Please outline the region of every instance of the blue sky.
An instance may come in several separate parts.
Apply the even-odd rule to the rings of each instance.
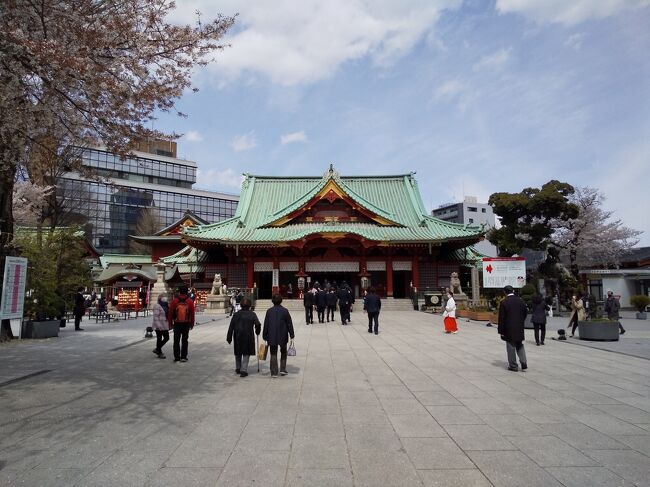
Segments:
[[[216,56],[216,62],[197,71],[194,80],[200,91],[183,96],[177,107],[189,117],[162,115],[155,127],[184,134],[179,141],[179,155],[199,163],[199,187],[237,194],[242,173],[273,175],[321,175],[331,162],[342,175],[416,173],[425,205],[429,209],[473,194],[483,201],[494,191],[513,192],[554,179],[601,189],[607,198],[604,205],[631,227],[644,231],[640,244],[650,245],[650,222],[647,199],[650,177],[650,0],[525,0],[470,1],[450,0],[302,0],[222,0],[179,0],[173,21],[192,22],[197,8],[206,19],[219,12],[228,15],[239,13],[235,28],[229,34],[230,47]]]

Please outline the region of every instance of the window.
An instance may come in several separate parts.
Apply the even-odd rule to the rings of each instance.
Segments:
[[[469,207],[467,208],[468,212],[478,212],[477,207]]]
[[[471,224],[475,223],[474,222],[474,221],[471,217],[469,220],[470,225]]]
[[[481,212],[484,213],[486,213],[486,208],[481,208]]]

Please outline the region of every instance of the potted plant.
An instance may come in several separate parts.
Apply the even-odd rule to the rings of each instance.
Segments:
[[[602,317],[600,318],[594,318],[587,321],[578,321],[578,331],[580,340],[600,341],[619,341],[619,322],[615,320],[610,320]]]
[[[456,315],[457,317],[461,317],[468,318],[469,316],[469,312],[464,304],[459,304],[457,307],[456,311]]]
[[[650,304],[650,297],[646,295],[635,295],[630,298],[630,302],[637,311],[636,316],[637,319],[641,319],[645,320],[647,317],[646,309]]]
[[[490,321],[492,313],[487,306],[474,306],[470,311],[469,309],[469,314],[468,318],[477,321]]]

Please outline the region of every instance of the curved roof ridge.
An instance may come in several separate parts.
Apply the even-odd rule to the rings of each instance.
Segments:
[[[281,209],[277,211],[272,215],[270,215],[270,221],[263,224],[264,225],[276,220],[290,213],[308,201],[316,195],[327,183],[331,177],[329,176],[323,176],[315,185],[314,187],[302,196],[292,202]]]

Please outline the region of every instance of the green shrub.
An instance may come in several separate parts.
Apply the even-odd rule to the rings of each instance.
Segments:
[[[648,305],[650,305],[650,297],[646,295],[635,295],[630,298],[630,302],[635,309],[639,312],[644,312]]]

